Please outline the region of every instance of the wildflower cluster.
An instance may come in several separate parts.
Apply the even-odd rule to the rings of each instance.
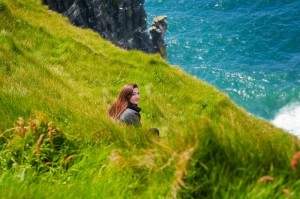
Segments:
[[[39,115],[34,118],[30,117],[28,123],[26,123],[23,117],[19,117],[17,121],[17,126],[6,131],[1,136],[1,141],[0,166],[1,170],[11,169],[11,168],[25,165],[36,168],[38,172],[47,172],[50,168],[57,168],[66,169],[76,155],[76,150],[75,143],[66,137],[63,132],[45,117]]]

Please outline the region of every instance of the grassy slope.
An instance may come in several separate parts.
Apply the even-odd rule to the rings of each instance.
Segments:
[[[0,173],[0,198],[6,196],[14,198],[31,197],[125,197],[193,197],[197,196],[208,197],[237,198],[241,197],[272,198],[285,197],[281,189],[288,188],[293,197],[300,193],[297,189],[299,173],[291,170],[289,164],[291,156],[299,147],[296,139],[265,121],[253,117],[237,106],[225,95],[211,86],[188,75],[176,67],[171,67],[157,55],[151,56],[135,51],[122,50],[99,38],[97,34],[89,30],[84,30],[71,26],[67,20],[58,14],[51,12],[37,0],[0,0],[0,132],[2,138],[14,132],[6,130],[16,126],[17,117],[23,116],[27,124],[30,116],[37,117],[41,115],[51,121],[63,131],[69,139],[77,143],[78,148],[76,152],[78,156],[69,169],[57,167],[43,173],[39,172],[31,164],[19,162],[12,167],[2,166]],[[135,82],[140,86],[143,129],[139,130],[117,126],[107,118],[106,111],[117,95],[121,87],[127,82]],[[160,141],[144,136],[145,129],[153,126],[158,127],[162,133]],[[8,149],[17,143],[4,141],[0,160],[6,162]],[[256,181],[263,175],[271,175],[275,177],[275,183],[260,184]]]

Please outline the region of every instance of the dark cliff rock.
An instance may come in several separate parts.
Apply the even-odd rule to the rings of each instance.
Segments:
[[[104,38],[125,49],[137,49],[149,53],[160,53],[164,58],[166,54],[166,45],[162,37],[165,30],[161,31],[159,26],[154,26],[157,28],[151,32],[152,37],[148,36],[147,29],[146,14],[143,6],[144,4],[144,0],[43,0],[43,3],[47,5],[50,9],[58,12],[68,17],[72,24],[85,28],[90,28],[96,31]],[[164,46],[164,52],[160,51]],[[159,21],[165,23],[164,19]],[[160,26],[165,28],[168,26]]]

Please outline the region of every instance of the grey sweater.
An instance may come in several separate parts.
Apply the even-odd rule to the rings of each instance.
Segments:
[[[141,126],[140,119],[141,117],[139,112],[141,109],[137,107],[138,109],[130,107],[128,107],[120,116],[117,120],[119,123],[124,123],[128,125],[137,126]]]

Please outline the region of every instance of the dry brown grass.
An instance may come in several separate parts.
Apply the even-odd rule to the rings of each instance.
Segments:
[[[29,122],[30,126],[30,130],[34,132],[34,134],[33,134],[36,139],[37,136],[37,130],[38,120],[36,119],[32,119],[32,118],[30,115]]]
[[[290,165],[293,170],[295,170],[297,167],[300,156],[300,152],[297,152],[297,154],[296,152],[291,160]]]
[[[77,156],[77,154],[74,154],[69,156],[65,159],[64,163],[66,164],[73,158]]]
[[[36,143],[36,147],[35,152],[39,157],[40,151],[41,150],[39,150],[42,143],[43,139],[45,135],[43,134],[41,134],[37,142]]]
[[[122,155],[121,157],[120,153],[117,149],[113,149],[111,152],[109,157],[110,161],[111,164],[116,166],[117,165],[125,164],[123,163],[127,161],[124,161]]]
[[[265,182],[269,182],[274,183],[275,181],[275,179],[273,177],[269,176],[265,176],[261,177],[258,181],[260,183]]]
[[[194,153],[195,149],[194,147],[188,147],[187,150],[183,151],[178,157],[178,161],[175,167],[176,169],[174,175],[174,179],[171,188],[171,192],[172,198],[177,198],[177,194],[181,187],[185,187],[185,184],[183,179],[184,177],[187,173],[187,168],[189,161],[192,157],[193,153]]]
[[[289,198],[291,198],[291,194],[289,190],[290,189],[283,189],[282,192]]]
[[[47,131],[48,135],[47,141],[53,142],[53,136],[56,131],[52,126],[52,122],[50,122],[46,125],[48,125]]]
[[[26,132],[25,125],[25,123],[23,117],[19,117],[17,121],[18,127],[16,129],[21,137],[24,137]]]

